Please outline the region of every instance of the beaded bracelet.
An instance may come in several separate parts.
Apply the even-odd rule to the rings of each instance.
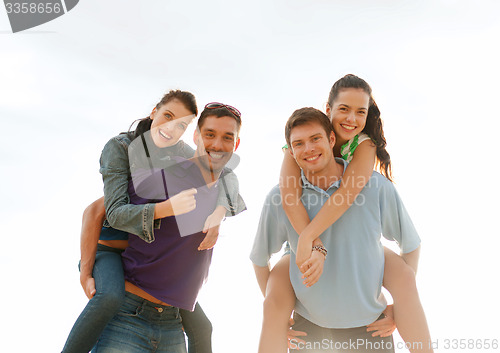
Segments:
[[[326,257],[327,255],[327,250],[324,246],[318,245],[314,246],[312,248],[313,251],[317,251],[321,253]]]

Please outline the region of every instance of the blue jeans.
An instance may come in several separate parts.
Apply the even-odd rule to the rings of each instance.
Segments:
[[[159,305],[127,292],[125,296],[125,300],[117,315],[109,322],[92,351],[94,353],[144,353],[148,352],[163,353],[186,353],[186,347],[179,309],[175,307]]]
[[[62,353],[88,353],[96,343],[105,327],[118,311],[125,298],[124,280],[121,256],[121,250],[99,244],[93,270],[93,276],[95,280],[96,293],[81,313],[74,325],[68,337]],[[197,302],[194,312],[180,309],[184,329],[188,339],[188,353],[212,353],[211,343],[212,325],[199,304]]]
[[[88,353],[95,344],[107,324],[116,314],[124,301],[125,295],[123,270],[121,258],[121,250],[98,244],[98,249],[93,270],[93,276],[95,280],[96,293],[86,306],[75,323],[69,335],[62,352],[65,353]]]
[[[182,309],[180,311],[184,330],[188,338],[188,353],[212,353],[211,339],[212,331],[212,326],[210,321],[205,314],[199,303],[196,303],[194,311],[192,312]]]

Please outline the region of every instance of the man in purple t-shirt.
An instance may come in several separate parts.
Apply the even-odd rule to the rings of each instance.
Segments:
[[[196,205],[193,211],[184,214],[161,219],[159,228],[155,229],[155,242],[147,243],[136,237],[129,237],[129,246],[123,253],[126,295],[125,302],[118,313],[105,328],[93,352],[149,352],[155,351],[186,352],[179,309],[193,310],[199,290],[206,279],[211,260],[212,250],[199,251],[198,247],[204,236],[203,229],[204,221],[213,211],[216,205],[224,168],[239,144],[239,131],[241,124],[241,115],[235,108],[219,103],[211,103],[206,106],[200,116],[194,138],[197,147],[193,158],[188,160],[178,157],[175,164],[163,170],[152,171],[150,177],[144,178],[140,186],[130,183],[129,190],[131,202],[137,204],[152,202],[151,198],[145,199],[143,194],[152,195],[160,186],[162,196],[168,198],[182,192],[193,193]]]

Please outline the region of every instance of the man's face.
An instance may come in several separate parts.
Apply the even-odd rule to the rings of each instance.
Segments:
[[[311,122],[295,127],[291,130],[290,136],[291,146],[290,151],[301,169],[303,169],[305,173],[319,173],[327,168],[327,167],[333,160],[333,152],[332,150],[335,143],[335,137],[333,132],[328,137],[325,130],[320,124],[315,122]]]
[[[197,146],[195,157],[200,157],[199,160],[203,168],[211,172],[216,173],[220,172],[229,160],[239,144],[238,129],[236,120],[232,117],[226,116],[222,117],[208,116],[205,119],[199,131],[195,130],[194,141]]]

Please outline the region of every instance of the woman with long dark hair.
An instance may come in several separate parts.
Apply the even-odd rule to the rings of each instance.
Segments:
[[[289,267],[297,265],[305,276],[304,284],[311,287],[321,276],[326,253],[318,236],[337,221],[352,204],[372,175],[374,166],[387,178],[392,181],[392,172],[390,156],[387,152],[380,111],[373,97],[371,88],[366,81],[354,75],[346,75],[337,81],[331,89],[327,103],[326,114],[331,120],[336,137],[335,145],[333,149],[334,155],[350,162],[343,175],[340,187],[311,221],[300,199],[300,169],[290,153],[285,153],[280,179],[280,186],[283,207],[294,229],[299,235],[296,257],[296,264],[290,264],[290,256],[285,254],[271,271],[264,293],[264,314],[259,353],[269,353],[286,352],[290,316],[295,304],[295,296],[289,277]],[[421,305],[416,287],[414,271],[418,258],[403,258],[384,247],[385,263],[383,285],[391,294],[394,300],[394,307],[390,306],[384,312],[388,317],[368,325],[367,331],[374,331],[373,335],[390,336],[395,328],[395,323],[403,339],[414,347],[421,342],[422,350],[412,349],[411,352],[433,352],[429,345],[430,337],[424,312]]]
[[[80,279],[83,289],[90,300],[73,326],[64,348],[64,353],[87,352],[94,346],[105,326],[118,311],[125,298],[124,280],[121,253],[128,245],[128,236],[137,236],[149,243],[154,241],[154,230],[162,218],[186,213],[195,208],[194,189],[184,191],[161,202],[142,205],[133,205],[129,203],[128,185],[132,177],[131,170],[147,165],[162,168],[168,166],[171,156],[190,158],[194,155],[194,150],[180,139],[188,126],[195,118],[198,112],[195,96],[188,91],[172,90],[163,96],[154,108],[149,116],[139,121],[135,129],[114,137],[105,145],[100,160],[100,171],[103,177],[104,189],[104,197],[96,201],[85,210],[83,220],[81,246]],[[218,225],[224,216],[239,213],[245,206],[238,194],[238,183],[234,173],[229,173],[226,179],[227,189],[221,189],[216,210],[205,222],[205,231],[207,235],[199,247],[200,251],[214,247],[218,234]],[[197,302],[194,312],[180,309],[184,328],[188,338],[189,353],[211,352],[211,324]]]

